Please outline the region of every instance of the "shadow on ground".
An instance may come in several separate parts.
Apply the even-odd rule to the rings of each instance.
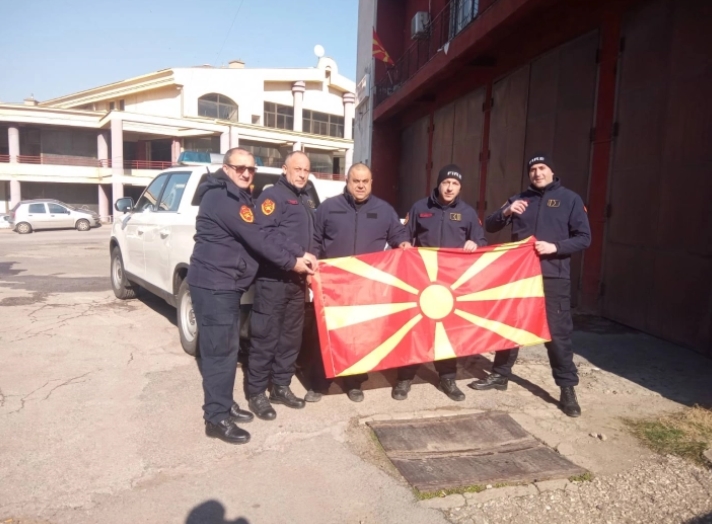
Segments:
[[[665,398],[689,406],[697,404],[708,407],[712,405],[712,389],[710,385],[712,374],[712,360],[692,350],[684,348],[599,317],[589,316],[577,316],[573,318],[575,323],[574,344],[575,352],[596,367],[619,376],[647,389],[658,393]]]
[[[225,519],[225,508],[219,501],[213,500],[209,500],[194,508],[189,514],[186,520],[186,524],[250,524],[248,520],[242,517],[229,521]]]

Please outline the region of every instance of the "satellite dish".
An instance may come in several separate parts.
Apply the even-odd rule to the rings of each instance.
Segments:
[[[323,46],[318,44],[314,47],[314,53],[318,58],[322,58],[324,56],[325,52],[325,50]]]

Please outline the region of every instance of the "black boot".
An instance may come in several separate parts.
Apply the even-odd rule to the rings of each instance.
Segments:
[[[472,382],[468,384],[470,388],[481,391],[493,389],[500,390],[507,390],[508,384],[508,378],[497,373],[492,373],[484,379]]]
[[[561,387],[561,395],[559,404],[559,408],[569,417],[579,417],[581,414],[581,409],[578,403],[574,386]]]
[[[297,397],[291,390],[289,386],[280,386],[274,385],[271,390],[269,400],[274,403],[286,405],[288,407],[296,409],[304,408],[305,404],[304,400]]]
[[[319,392],[310,389],[306,394],[304,400],[307,402],[312,402],[310,403],[318,402],[321,400],[323,395]]]
[[[455,401],[464,401],[466,397],[464,393],[459,389],[454,379],[441,378],[439,384],[438,389],[442,390],[449,398]]]
[[[353,388],[348,390],[347,395],[350,400],[354,402],[362,402],[364,399],[364,395],[361,389],[357,388]]]
[[[242,410],[240,409],[238,404],[234,403],[230,411],[229,416],[230,420],[235,423],[244,423],[252,421],[254,419],[254,415],[250,411]]]
[[[272,407],[270,402],[264,393],[256,395],[249,398],[249,409],[259,418],[263,420],[274,420],[276,417],[276,412]]]
[[[403,400],[407,399],[408,394],[411,388],[411,380],[399,380],[395,386],[392,391],[392,398],[396,400]]]
[[[231,444],[244,444],[250,441],[250,434],[246,431],[238,427],[229,418],[221,421],[217,424],[215,424],[205,421],[205,432],[208,437],[217,438]]]

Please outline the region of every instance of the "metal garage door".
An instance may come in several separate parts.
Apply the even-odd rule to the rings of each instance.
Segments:
[[[712,195],[712,106],[709,101],[712,85],[712,4],[707,0],[656,0],[631,13],[624,24],[624,50],[621,58],[617,106],[619,133],[613,152],[609,196],[610,212],[605,250],[603,313],[609,318],[706,352],[711,352],[712,310],[712,220],[707,204]]]
[[[425,117],[403,130],[401,137],[401,159],[399,177],[399,193],[398,210],[399,216],[404,217],[412,206],[414,202],[423,197],[426,185],[427,171],[428,130],[429,118]]]

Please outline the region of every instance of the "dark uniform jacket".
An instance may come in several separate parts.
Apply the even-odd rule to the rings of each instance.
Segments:
[[[350,193],[345,189],[343,194],[330,198],[323,202],[317,210],[312,249],[312,253],[318,258],[333,258],[371,253],[384,250],[387,244],[394,248],[409,240],[408,234],[405,228],[400,222],[394,209],[386,202],[372,195],[358,206]]]
[[[297,257],[301,257],[310,250],[314,226],[314,204],[310,199],[305,189],[299,189],[289,183],[284,174],[274,186],[263,190],[255,206],[256,223],[259,227],[263,236],[263,242],[272,245],[281,245],[283,249],[291,255],[289,259],[278,257],[265,257],[265,261],[261,264],[258,277],[279,280],[299,278],[297,274],[289,274],[295,265]]]
[[[196,223],[195,243],[187,279],[190,285],[206,289],[217,290],[246,291],[253,281],[258,270],[258,257],[280,260],[283,264],[287,264],[295,258],[278,242],[265,242],[259,228],[256,224],[252,198],[248,191],[240,188],[221,170],[207,177],[197,190],[200,202]]]
[[[522,193],[511,197],[500,209],[487,218],[485,224],[487,231],[496,232],[508,225],[512,225],[512,241],[519,241],[533,235],[537,240],[553,243],[557,248],[556,254],[541,256],[542,272],[544,277],[570,279],[570,257],[573,253],[584,250],[590,245],[591,237],[589,224],[583,201],[576,193],[563,187],[557,177],[553,182],[543,189],[530,187]],[[504,209],[518,199],[527,200],[528,206],[522,215],[511,214],[508,218],[503,215]]]
[[[410,210],[406,222],[410,238],[414,240],[415,247],[463,248],[467,240],[471,240],[481,247],[487,245],[483,230],[475,210],[457,197],[453,202],[445,206],[441,205],[438,200],[439,193],[436,187],[430,197],[417,201]]]

